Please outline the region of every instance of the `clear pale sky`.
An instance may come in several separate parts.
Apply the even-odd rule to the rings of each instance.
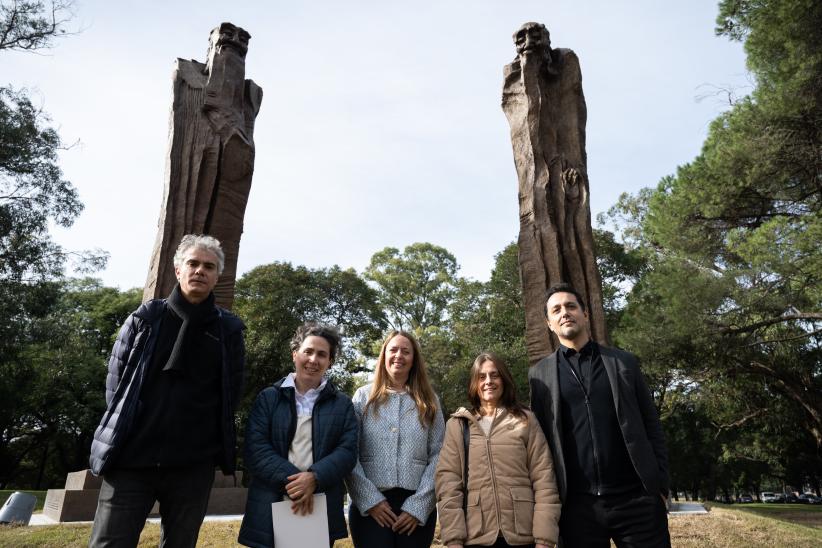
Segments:
[[[255,130],[256,165],[240,251],[239,272],[278,260],[315,268],[335,265],[362,270],[376,250],[425,240],[445,247],[457,257],[465,276],[487,280],[495,255],[518,236],[517,184],[507,122],[500,107],[503,66],[515,57],[511,34],[526,20],[546,23],[554,46],[574,49],[580,58],[588,112],[587,151],[593,216],[614,204],[620,194],[653,185],[698,154],[710,123],[728,104],[717,88],[732,87],[745,94],[750,88],[741,45],[714,36],[715,0],[516,1],[508,0],[238,2],[107,1],[78,0],[76,22],[83,32],[62,40],[47,54],[0,53],[0,84],[32,89],[66,142],[81,142],[60,156],[65,176],[77,187],[86,209],[69,230],[55,230],[57,241],[69,249],[101,248],[112,254],[107,268],[97,274],[107,284],[125,288],[144,285],[155,235],[164,182],[173,61],[178,57],[205,60],[209,30],[227,20],[251,33],[245,73],[265,90]]]

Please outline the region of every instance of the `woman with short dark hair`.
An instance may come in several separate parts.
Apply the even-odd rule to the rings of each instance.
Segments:
[[[245,441],[245,465],[251,476],[246,509],[238,539],[239,543],[253,547],[266,548],[274,546],[271,504],[289,498],[292,502],[292,511],[303,515],[313,513],[313,494],[325,492],[326,498],[330,545],[337,539],[348,537],[343,511],[344,478],[356,463],[357,439],[357,421],[350,398],[339,391],[326,377],[326,372],[339,354],[340,336],[335,328],[308,323],[299,327],[290,344],[295,371],[260,393],[257,397],[248,420]]]

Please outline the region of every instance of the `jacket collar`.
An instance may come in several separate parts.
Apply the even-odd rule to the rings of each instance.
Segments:
[[[619,399],[617,361],[607,347],[599,344],[599,352],[602,362],[607,374],[614,402],[615,408],[618,413],[619,407]],[[553,416],[558,417],[560,397],[559,388],[558,357],[560,349],[548,356],[548,374],[552,376],[548,384],[551,395]]]
[[[560,396],[559,381],[558,358],[560,350],[559,349],[548,357],[548,375],[552,376],[549,380],[548,385],[551,397],[552,417],[560,417]],[[562,434],[561,429],[561,422],[557,420],[556,425],[560,435]]]
[[[463,418],[468,419],[475,423],[479,426],[478,418],[465,407],[461,407],[451,414],[451,417],[456,418]],[[501,408],[497,415],[494,422],[496,422],[508,414],[507,409]]]
[[[295,390],[294,386],[283,385],[288,376],[286,376],[274,383],[273,387],[279,389],[293,399]],[[325,386],[318,397],[318,401],[332,395],[338,391],[332,381],[328,380],[325,384]]]
[[[600,354],[603,364],[608,376],[614,402],[615,409],[617,413],[617,417],[619,417],[619,397],[617,363],[615,358],[607,352],[604,352],[602,346],[600,346]]]

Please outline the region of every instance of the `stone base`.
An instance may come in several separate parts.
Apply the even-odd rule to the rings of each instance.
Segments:
[[[74,490],[58,489],[49,489],[47,494],[43,509],[43,514],[52,519],[59,522],[93,521],[97,505],[99,489]]]
[[[95,476],[88,470],[68,473],[65,489],[52,489],[48,490],[43,510],[44,515],[58,522],[93,521],[96,509],[102,478]],[[237,472],[237,477],[227,476],[216,470],[207,510],[208,515],[235,515],[244,513],[247,494],[247,489],[233,485],[239,485],[242,479],[242,472]],[[151,511],[152,516],[159,516],[159,504],[155,504]]]
[[[212,488],[206,513],[209,515],[239,515],[244,514],[247,495],[247,489],[240,487],[226,487],[222,488]],[[159,503],[155,503],[151,510],[150,514],[153,518],[159,516]]]
[[[207,510],[207,514],[216,515],[239,515],[244,514],[246,504],[248,488],[240,487],[225,487],[212,489]]]
[[[94,475],[87,469],[81,471],[69,473],[67,476],[64,488],[69,491],[93,489],[99,490],[102,484],[102,478]]]

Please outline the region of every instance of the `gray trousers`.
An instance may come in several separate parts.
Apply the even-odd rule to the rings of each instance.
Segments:
[[[144,469],[116,469],[104,474],[99,496],[89,547],[100,548],[106,547],[129,548],[137,546],[140,535],[152,507],[157,500],[161,517],[161,547],[166,548],[188,548],[196,545],[200,527],[206,512],[215,469],[214,464],[200,464],[191,467],[150,468]]]

